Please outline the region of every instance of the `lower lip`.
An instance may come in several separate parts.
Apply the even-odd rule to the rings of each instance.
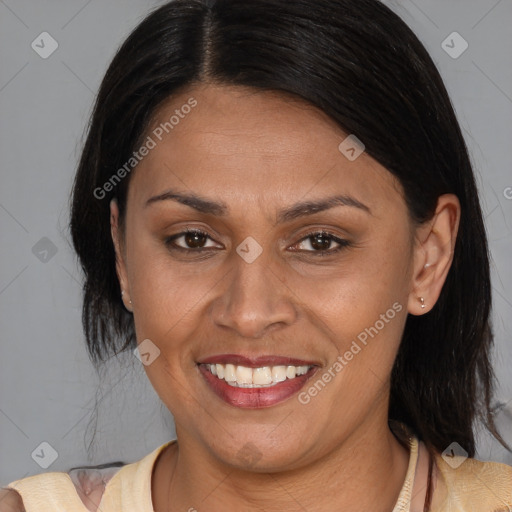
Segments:
[[[199,370],[214,393],[227,403],[233,406],[241,408],[258,409],[272,406],[284,401],[300,391],[300,390],[316,371],[317,367],[312,367],[306,374],[290,379],[284,381],[268,387],[254,388],[240,388],[229,385],[226,381],[215,376],[202,364],[199,364]]]

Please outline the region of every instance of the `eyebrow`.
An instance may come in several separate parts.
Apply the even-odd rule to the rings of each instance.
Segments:
[[[280,223],[288,222],[294,219],[324,211],[337,206],[347,206],[356,208],[366,212],[372,216],[370,208],[366,205],[353,197],[346,195],[337,195],[314,201],[306,201],[295,204],[279,211],[277,217],[277,222]],[[145,207],[158,202],[172,200],[184,205],[188,206],[204,214],[211,214],[217,216],[224,216],[228,214],[229,209],[226,203],[213,201],[194,194],[185,194],[174,190],[170,190],[152,197],[146,201]]]

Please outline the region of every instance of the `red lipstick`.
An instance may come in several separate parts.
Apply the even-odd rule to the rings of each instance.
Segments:
[[[250,409],[256,409],[274,406],[288,399],[300,391],[319,368],[318,362],[282,356],[265,356],[249,357],[236,354],[223,354],[205,358],[198,363],[199,370],[209,388],[220,398],[231,406]],[[304,374],[275,383],[260,387],[240,387],[232,385],[212,373],[209,368],[209,364],[231,364],[235,366],[239,365],[248,368],[253,368],[279,366],[309,366],[308,371]]]

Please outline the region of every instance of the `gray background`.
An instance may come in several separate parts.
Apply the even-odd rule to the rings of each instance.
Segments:
[[[133,355],[111,365],[101,376],[96,373],[86,355],[81,325],[80,276],[67,233],[68,197],[94,95],[109,62],[121,41],[149,10],[164,2],[144,0],[67,0],[0,0],[0,229],[2,240],[0,251],[0,484],[45,471],[65,471],[73,466],[137,460],[174,436],[172,417],[153,390],[139,361]],[[496,399],[502,405],[498,422],[506,439],[512,444],[512,273],[510,264],[512,248],[512,133],[511,0],[406,0],[385,2],[406,21],[425,44],[439,68],[446,83],[468,143],[477,174],[491,246],[496,344],[494,358],[498,384]],[[512,463],[512,456],[486,435],[480,435],[478,458]],[[30,45],[44,30],[50,33],[60,46],[48,59],[42,59]],[[470,44],[467,50],[455,60],[443,49],[442,42],[455,30]],[[42,442],[48,442],[59,456],[47,470],[40,466],[32,455]],[[460,41],[448,39],[452,52],[461,48]],[[99,403],[97,419],[92,416],[95,400]]]

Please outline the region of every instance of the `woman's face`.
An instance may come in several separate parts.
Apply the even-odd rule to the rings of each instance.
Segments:
[[[399,184],[387,170],[363,152],[347,141],[340,151],[339,145],[347,136],[326,115],[311,107],[275,94],[222,86],[203,85],[191,88],[162,107],[148,131],[146,142],[151,147],[131,178],[117,268],[127,303],[131,299],[137,336],[149,381],[175,418],[178,437],[208,457],[234,466],[264,470],[293,468],[333,451],[355,432],[369,432],[387,423],[390,374],[414,291],[413,275],[420,259],[413,228]],[[114,235],[116,241],[117,206],[112,204]],[[262,387],[239,387],[253,382]],[[187,230],[201,233],[181,234]]]

